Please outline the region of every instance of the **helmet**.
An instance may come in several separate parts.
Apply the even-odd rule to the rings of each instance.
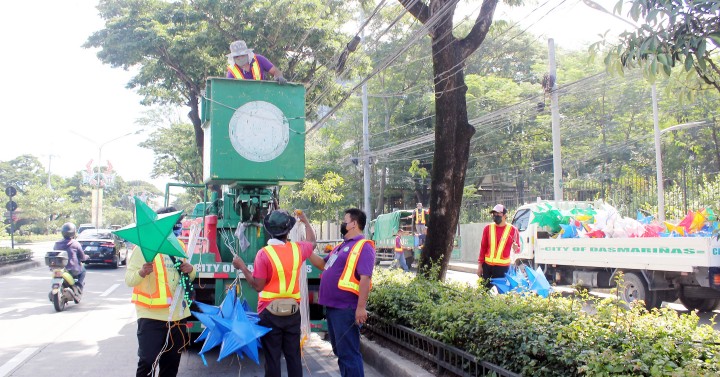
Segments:
[[[73,223],[70,222],[64,223],[61,228],[61,232],[63,237],[66,239],[70,239],[75,237],[76,235],[76,227]]]
[[[290,215],[287,211],[283,210],[275,210],[263,219],[263,224],[265,228],[270,235],[274,237],[278,237],[282,236],[287,235],[294,226],[296,221],[296,219]]]

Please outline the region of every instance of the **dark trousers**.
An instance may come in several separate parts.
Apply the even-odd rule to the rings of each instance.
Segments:
[[[71,272],[71,274],[77,281],[77,283],[80,288],[84,288],[84,281],[86,274],[86,269],[83,265],[82,267],[81,265],[82,269],[79,273],[75,274],[76,273]]]
[[[355,322],[355,308],[341,309],[326,307],[326,316],[328,328],[328,334],[334,353],[338,357],[338,361],[341,377],[364,377],[364,370],[362,356],[360,352],[360,335],[359,328]]]
[[[489,265],[483,262],[482,267],[483,271],[482,276],[486,281],[485,287],[489,289],[493,286],[490,282],[490,278],[504,278],[509,269],[509,266],[497,266]]]
[[[264,351],[265,359],[264,369],[266,377],[281,377],[281,353],[285,358],[287,366],[288,377],[302,377],[303,374],[300,345],[301,335],[301,317],[299,311],[294,314],[287,316],[278,316],[274,315],[267,310],[263,310],[259,315],[260,318],[259,325],[267,327],[272,330],[261,338],[261,344]]]
[[[150,376],[152,366],[165,344],[168,330],[168,322],[144,318],[137,319],[138,327],[137,333],[138,343],[138,354],[139,358],[136,377],[143,377]],[[189,338],[186,331],[185,321],[181,321],[179,326],[177,322],[172,326],[170,336],[167,340],[168,344],[168,348],[160,357],[157,369],[159,369],[159,377],[176,377],[181,359],[181,354],[185,346],[185,343]]]

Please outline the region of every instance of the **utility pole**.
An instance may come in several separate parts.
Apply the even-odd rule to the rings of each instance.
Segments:
[[[367,88],[367,84],[363,84],[362,89],[362,100],[363,132],[363,166],[364,188],[364,212],[366,213],[368,225],[372,217],[372,213],[370,195],[370,162],[369,139],[368,105]]]
[[[47,187],[48,189],[52,189],[51,184],[51,168],[52,158],[55,157],[59,157],[56,155],[51,154],[47,157],[49,158],[48,170]]]
[[[555,55],[555,48],[554,41],[551,37],[548,41],[549,49],[549,75],[552,82],[551,91],[551,107],[552,129],[553,157],[553,173],[554,201],[563,201],[562,176],[561,141],[560,130],[560,124],[559,105],[557,89],[557,81]]]

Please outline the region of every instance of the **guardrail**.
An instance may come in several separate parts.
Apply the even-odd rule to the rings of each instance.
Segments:
[[[445,370],[462,377],[477,376],[521,377],[521,375],[514,373],[494,364],[479,360],[478,358],[462,350],[448,345],[419,333],[409,328],[394,324],[370,313],[366,325],[367,330],[417,354],[436,365],[438,370]]]

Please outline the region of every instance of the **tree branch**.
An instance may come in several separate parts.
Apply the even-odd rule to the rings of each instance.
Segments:
[[[398,0],[407,10],[411,14],[422,23],[425,24],[429,18],[430,14],[428,6],[419,0]]]
[[[499,0],[483,0],[483,4],[473,27],[466,37],[459,41],[462,57],[463,60],[470,56],[483,42],[489,30],[492,23],[495,9]]]

